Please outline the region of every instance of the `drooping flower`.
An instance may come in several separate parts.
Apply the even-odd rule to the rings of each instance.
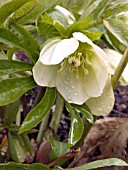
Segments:
[[[40,53],[39,59],[33,68],[33,75],[35,80],[38,85],[43,86],[53,87],[57,87],[57,89],[60,93],[69,103],[82,104],[87,100],[92,97],[99,97],[102,93],[108,78],[108,72],[104,60],[106,56],[105,52],[99,47],[92,42],[87,36],[79,32],[75,32],[70,39],[55,39],[50,42],[44,46]]]
[[[106,48],[105,50],[104,48],[104,51],[107,55],[107,60],[105,61],[108,61],[109,67],[110,68],[111,68],[110,74],[113,75],[122,57],[122,56],[123,55],[118,52],[114,50]],[[128,64],[127,64],[124,70],[120,79],[121,80],[119,80],[122,85],[128,85]]]

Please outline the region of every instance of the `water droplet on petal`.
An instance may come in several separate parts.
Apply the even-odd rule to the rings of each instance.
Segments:
[[[97,109],[100,111],[102,111],[102,108]]]
[[[71,99],[71,96],[68,96],[68,100],[70,103]]]
[[[77,93],[74,93],[75,96],[77,96]]]
[[[74,89],[74,88],[73,84],[71,87]]]
[[[112,107],[110,106],[108,106],[108,109],[112,109]]]

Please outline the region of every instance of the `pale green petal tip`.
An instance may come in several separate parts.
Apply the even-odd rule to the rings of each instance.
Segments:
[[[86,103],[89,107],[90,108],[93,115],[100,116],[106,116],[110,113],[113,108],[115,100],[113,90],[111,84],[111,83],[110,76],[107,82],[103,92],[101,96],[99,97],[94,98],[90,98],[90,99],[86,101]]]

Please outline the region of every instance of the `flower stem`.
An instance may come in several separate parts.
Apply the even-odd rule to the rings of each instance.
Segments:
[[[37,144],[40,145],[43,140],[44,131],[46,130],[48,122],[49,116],[49,112],[43,119],[40,126],[39,132],[37,138]]]
[[[20,106],[17,114],[16,117],[16,125],[19,126],[21,125],[21,115]]]
[[[64,105],[64,101],[60,94],[58,92],[57,94],[56,105],[54,114],[53,115],[50,125],[50,126],[54,131],[56,134],[59,126],[60,120],[62,113]]]
[[[43,87],[42,86],[36,98],[34,103],[33,108],[40,102],[45,93],[45,88]]]
[[[116,86],[124,70],[126,65],[127,65],[128,59],[128,48],[127,48],[118,66],[116,69],[114,74],[112,78],[112,86],[114,90]]]
[[[46,128],[48,122],[49,114],[47,114],[43,119],[41,124],[40,127],[37,137],[37,143],[38,145],[42,142],[43,138],[43,133]],[[45,93],[45,88],[43,87],[42,86],[38,94],[34,103],[33,108],[40,102],[43,97]]]

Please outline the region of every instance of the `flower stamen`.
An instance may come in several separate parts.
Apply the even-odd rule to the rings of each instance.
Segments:
[[[73,66],[71,67],[76,67],[76,68],[80,66],[81,63],[80,62],[79,58],[74,57],[76,56],[72,56],[68,59],[68,63],[71,65]]]

